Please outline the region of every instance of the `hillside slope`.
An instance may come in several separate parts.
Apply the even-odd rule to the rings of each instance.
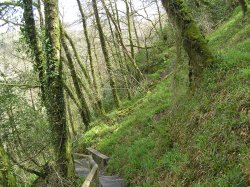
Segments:
[[[179,84],[174,89],[172,84],[173,78],[173,73],[162,73],[162,76],[155,76],[158,80],[158,84],[144,95],[130,102],[126,102],[120,111],[114,111],[109,115],[113,122],[96,121],[93,128],[84,135],[79,146],[92,146],[111,157],[108,169],[110,173],[118,173],[129,181],[131,186],[239,186],[250,186],[250,84],[250,32],[249,17],[243,18],[241,11],[236,11],[233,17],[208,36],[210,46],[219,60],[213,69],[206,71],[204,83],[194,96],[187,92],[186,68],[180,67],[177,77]],[[170,51],[166,49],[165,54]]]

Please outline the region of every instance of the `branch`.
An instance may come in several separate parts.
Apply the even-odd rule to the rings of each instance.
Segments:
[[[43,150],[47,147],[47,145],[45,146],[40,150],[31,157],[34,158],[41,154]],[[18,162],[18,164],[21,164],[29,161],[29,157],[28,160],[26,157],[26,159]],[[16,163],[16,165],[17,165],[17,164]]]
[[[5,1],[6,2],[2,2],[1,1],[0,6],[14,6],[23,7],[23,4],[21,2],[17,2]],[[32,5],[36,7],[38,7],[38,4],[33,2]]]
[[[22,165],[15,160],[10,154],[9,156],[10,158],[13,162],[14,163],[20,168],[28,172],[36,175],[40,177],[44,177],[47,175],[45,173],[38,171],[37,171],[33,169],[27,168],[26,166]]]
[[[78,108],[81,108],[80,105],[74,95],[70,89],[66,84],[67,83],[63,82],[63,86],[65,91],[68,95]]]
[[[17,26],[25,26],[22,24],[13,22],[13,21],[2,18],[0,19],[4,22],[6,22],[2,25],[8,24],[9,24],[9,23],[14,25]]]
[[[24,84],[20,84],[6,83],[0,83],[1,86],[6,86],[15,87],[19,87],[34,88],[38,88],[41,86],[39,85],[34,85]]]
[[[14,2],[7,1],[0,3],[0,6],[18,6],[22,7],[22,3],[18,2]]]
[[[144,47],[142,46],[133,45],[133,47],[139,48],[142,49],[148,49],[155,48],[161,46],[165,46],[165,44],[163,44],[161,45],[147,46]],[[130,47],[132,45],[126,45],[126,47]]]

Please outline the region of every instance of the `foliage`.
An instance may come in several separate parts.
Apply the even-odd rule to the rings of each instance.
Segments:
[[[31,102],[26,99],[26,93],[21,90],[17,88],[5,87],[0,89],[0,121],[1,125],[0,127],[1,137],[0,137],[4,144],[7,148],[9,155],[17,161],[27,159],[43,150],[43,158],[41,154],[38,154],[36,159],[42,159],[37,162],[42,165],[45,164],[43,159],[50,157],[50,151],[49,147],[51,139],[50,133],[45,115],[40,105],[35,105],[36,109],[34,109]],[[29,184],[35,179],[33,174],[20,174],[17,179],[19,181],[18,184]],[[40,169],[30,161],[27,163],[22,163],[32,168]],[[19,167],[11,168],[20,173]]]
[[[92,129],[83,136],[80,146],[92,146],[111,157],[108,168],[110,173],[118,173],[131,182],[130,186],[250,186],[249,176],[250,146],[249,148],[250,135],[249,112],[250,108],[249,101],[250,90],[249,81],[249,64],[250,58],[249,54],[250,48],[248,17],[243,19],[241,11],[237,10],[232,17],[209,36],[209,45],[218,55],[218,62],[212,69],[206,70],[203,84],[198,92],[193,95],[187,93],[188,88],[186,84],[182,84],[177,87],[174,95],[171,89],[171,79],[163,80],[145,95],[141,97],[139,104],[134,106],[126,115],[120,116],[118,110],[111,113],[113,121],[108,123],[104,122],[99,126],[99,120]],[[178,77],[186,77],[181,74],[184,70],[178,73]],[[132,101],[131,106],[138,101]]]
[[[208,0],[210,1],[204,0],[200,1],[192,0],[187,0],[189,4],[190,7],[192,7],[192,12],[197,21],[199,22],[201,27],[206,31],[211,31],[211,28],[228,19],[232,13],[234,9],[238,5],[238,1],[236,0]]]

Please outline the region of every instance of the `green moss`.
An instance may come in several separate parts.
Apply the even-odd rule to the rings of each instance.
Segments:
[[[166,80],[159,81],[154,89],[138,99],[124,104],[124,111],[133,105],[133,109],[121,116],[117,110],[110,114],[115,123],[107,123],[103,122],[92,129],[84,135],[81,141],[83,145],[93,146],[111,157],[108,168],[110,173],[115,173],[124,177],[133,186],[250,186],[247,178],[250,159],[249,134],[249,121],[248,117],[250,88],[249,83],[250,40],[248,32],[250,26],[246,24],[248,19],[238,22],[241,18],[237,12],[231,19],[211,34],[209,46],[215,51],[220,51],[219,60],[213,70],[204,70],[204,81],[198,93],[191,96],[187,94],[188,88],[186,84],[187,80],[186,73],[187,69],[184,68],[177,72],[182,84],[177,87],[174,95],[171,89],[171,76]],[[226,48],[221,49],[222,41]],[[195,35],[192,28],[190,32]],[[170,58],[174,58],[171,53]]]
[[[12,173],[12,168],[10,168],[10,165],[7,153],[6,153],[2,144],[2,142],[0,142],[0,181],[3,186],[10,187],[15,187],[17,186],[16,181],[16,179],[13,172]]]

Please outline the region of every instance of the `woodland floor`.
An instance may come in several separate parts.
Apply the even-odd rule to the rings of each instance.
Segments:
[[[108,114],[111,120],[107,122],[99,119],[92,124],[92,129],[85,133],[77,146],[79,151],[84,147],[91,146],[111,157],[108,167],[109,174],[118,174],[127,180],[131,186],[240,186],[250,186],[250,83],[250,19],[248,15],[245,19],[239,9],[232,17],[208,36],[210,46],[217,58],[217,62],[212,69],[206,70],[203,84],[196,94],[192,95],[188,92],[186,61],[178,68],[178,72],[175,77],[175,86],[173,86],[173,76],[170,63],[175,59],[174,53],[175,49],[166,49],[161,55],[170,57],[160,65],[161,69],[147,76],[152,86],[146,94],[140,94],[131,101],[124,101],[121,109],[115,110]]]

